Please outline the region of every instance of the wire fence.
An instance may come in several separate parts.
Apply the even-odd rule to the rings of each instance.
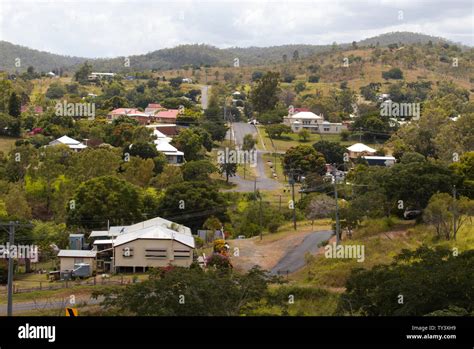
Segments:
[[[13,283],[13,293],[17,294],[37,291],[52,290],[56,290],[74,287],[77,286],[85,286],[108,285],[125,285],[138,282],[141,280],[135,279],[122,277],[118,279],[113,279],[93,277],[86,280],[64,280],[52,282],[46,281],[28,281],[28,283],[36,284],[38,286],[24,286],[19,283]],[[0,285],[0,296],[6,296],[7,292],[7,285]]]

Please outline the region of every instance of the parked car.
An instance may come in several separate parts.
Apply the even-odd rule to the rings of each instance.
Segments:
[[[260,123],[255,119],[252,120],[248,121],[248,124],[257,125]]]
[[[409,220],[415,219],[419,217],[422,213],[422,211],[418,209],[409,209],[407,208],[404,212],[403,217],[404,215],[404,219]]]

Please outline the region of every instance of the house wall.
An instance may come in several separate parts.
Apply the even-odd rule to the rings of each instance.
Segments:
[[[171,264],[176,266],[189,267],[193,260],[193,249],[179,242],[171,240],[138,239],[128,243],[114,247],[115,267],[165,267]],[[128,247],[131,256],[127,257],[123,255]],[[179,258],[179,256],[187,256],[184,258]],[[158,251],[149,251],[151,250],[160,250]],[[182,253],[175,250],[183,251]]]
[[[86,263],[91,265],[92,266],[92,270],[96,270],[96,263],[95,258],[91,258],[65,257],[60,257],[60,271],[71,270],[75,269],[74,268],[74,264],[77,263]]]

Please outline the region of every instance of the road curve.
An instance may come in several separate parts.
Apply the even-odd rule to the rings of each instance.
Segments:
[[[283,274],[292,273],[303,267],[305,264],[305,260],[304,258],[306,253],[315,253],[319,249],[318,244],[324,241],[329,239],[334,233],[333,231],[318,231],[307,235],[303,240],[300,245],[288,252],[271,270],[271,274]]]

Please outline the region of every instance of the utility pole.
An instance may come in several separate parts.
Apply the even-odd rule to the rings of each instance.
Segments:
[[[13,292],[13,284],[14,262],[14,257],[12,257],[12,249],[14,246],[14,240],[16,227],[32,227],[32,224],[21,224],[17,222],[10,221],[9,223],[0,223],[0,226],[4,228],[8,232],[9,238],[8,263],[8,284],[7,288],[8,292],[7,299],[7,316],[12,316],[13,312],[13,302],[12,298]]]
[[[294,171],[295,170],[291,169],[290,174],[289,184],[291,185],[292,189],[292,196],[293,214],[293,222],[294,230],[298,229],[297,228],[296,221],[296,214],[295,197],[294,186],[295,182],[294,175]]]
[[[336,245],[339,245],[340,241],[340,230],[339,211],[338,201],[337,182],[337,168],[335,163],[334,165],[334,172],[333,170],[334,176],[334,190],[335,198],[336,218]]]
[[[262,233],[263,233],[263,229],[262,212],[262,198],[260,194],[259,211],[259,221],[261,229],[260,230],[260,240],[264,239],[263,238]]]
[[[456,214],[457,216],[456,207],[456,187],[454,184],[453,189],[453,234],[454,240],[456,237],[457,223],[456,218],[457,220]]]

